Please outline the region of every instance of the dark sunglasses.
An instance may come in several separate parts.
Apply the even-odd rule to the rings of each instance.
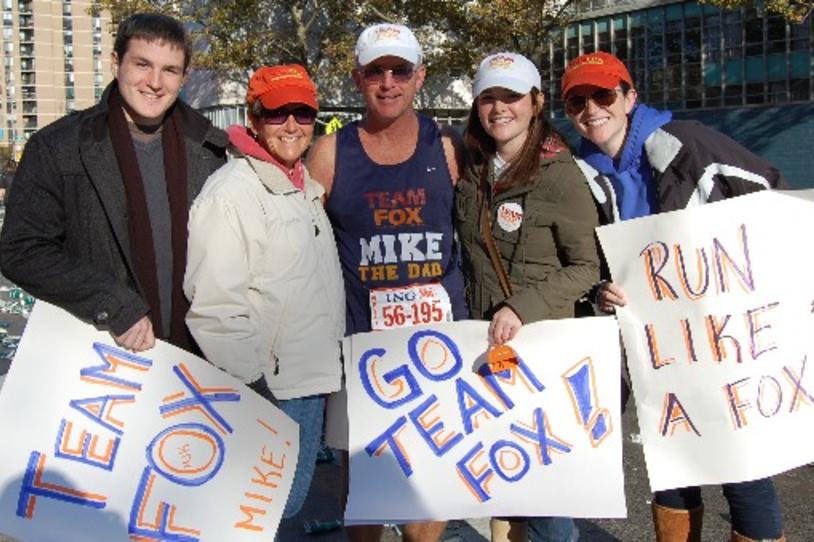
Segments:
[[[622,91],[617,88],[612,89],[598,89],[588,96],[580,95],[572,95],[565,100],[565,108],[567,113],[572,116],[579,115],[586,107],[589,99],[593,101],[596,105],[603,107],[608,107],[612,105],[616,102],[618,93]]]
[[[415,67],[408,63],[395,66],[391,68],[387,68],[377,65],[367,66],[362,71],[364,80],[368,83],[381,82],[388,71],[396,82],[406,82],[412,77],[415,72]]]
[[[271,110],[264,109],[260,115],[265,125],[282,125],[287,121],[289,116],[293,116],[296,122],[301,125],[309,125],[314,124],[317,116],[317,111],[304,105],[293,108],[283,107]]]

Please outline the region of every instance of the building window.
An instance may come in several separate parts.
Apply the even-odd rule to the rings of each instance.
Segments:
[[[791,101],[811,101],[814,97],[814,17],[808,17],[802,24],[791,24],[782,17],[766,13],[762,2],[756,2],[753,7],[722,11],[717,8],[691,1],[664,3],[655,7],[591,18],[587,16],[572,24],[551,42],[551,49],[541,68],[552,96],[552,116],[562,116],[562,105],[557,94],[564,65],[578,55],[598,49],[613,52],[626,63],[642,100],[656,107],[683,109],[711,108],[784,103]],[[577,4],[581,13],[590,13],[600,3],[609,7],[619,6],[600,0],[586,0]]]
[[[642,12],[630,14],[629,19],[630,48],[628,56],[628,67],[634,82],[640,85],[646,85],[646,69],[647,47],[645,24],[645,19]]]
[[[578,32],[578,28],[577,25],[571,25],[567,30],[566,36],[567,36],[566,44],[567,48],[567,58],[569,61],[575,58],[580,55]]]
[[[612,52],[621,59],[627,60],[628,55],[627,44],[627,37],[626,18],[623,16],[617,16],[613,18],[612,24],[613,30]]]
[[[595,51],[594,32],[593,23],[580,23],[580,30],[581,53],[589,53]]]
[[[740,11],[724,11],[723,15],[724,58],[742,58],[743,54],[743,49],[742,45],[744,42],[742,17]]]

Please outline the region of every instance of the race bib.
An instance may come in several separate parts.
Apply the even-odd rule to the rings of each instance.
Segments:
[[[382,330],[408,327],[416,325],[452,321],[452,308],[450,298],[444,287],[437,283],[432,283],[395,288],[385,288],[370,290],[371,326],[372,330]]]

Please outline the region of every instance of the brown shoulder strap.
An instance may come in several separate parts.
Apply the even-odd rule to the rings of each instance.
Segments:
[[[487,194],[489,189],[487,180],[488,172],[488,165],[484,164],[481,170],[480,182],[478,188],[480,232],[486,246],[491,261],[494,268],[505,297],[507,298],[512,295],[512,289],[508,276],[501,259],[493,236],[491,215],[488,205],[488,199]]]

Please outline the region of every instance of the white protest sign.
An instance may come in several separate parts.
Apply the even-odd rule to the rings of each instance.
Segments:
[[[617,311],[631,374],[650,481],[652,490],[750,480],[779,473],[814,460],[814,368],[812,334],[814,323],[814,253],[806,236],[814,230],[814,192],[760,192],[691,209],[617,223],[597,230],[615,282],[627,294],[628,306]]]
[[[0,431],[5,437],[0,452],[0,532],[26,540],[45,542],[150,540],[244,542],[273,540],[291,485],[298,455],[298,426],[278,409],[228,375],[183,350],[161,342],[145,353],[133,354],[115,347],[109,334],[98,331],[56,307],[42,302],[36,303],[0,397]]]
[[[346,361],[351,463],[349,496],[345,516],[349,523],[403,522],[505,515],[595,517],[625,517],[626,511],[623,483],[620,405],[620,359],[618,329],[612,317],[538,322],[524,326],[510,344],[520,363],[506,362],[505,369],[486,363],[488,322],[467,321],[354,335]]]

